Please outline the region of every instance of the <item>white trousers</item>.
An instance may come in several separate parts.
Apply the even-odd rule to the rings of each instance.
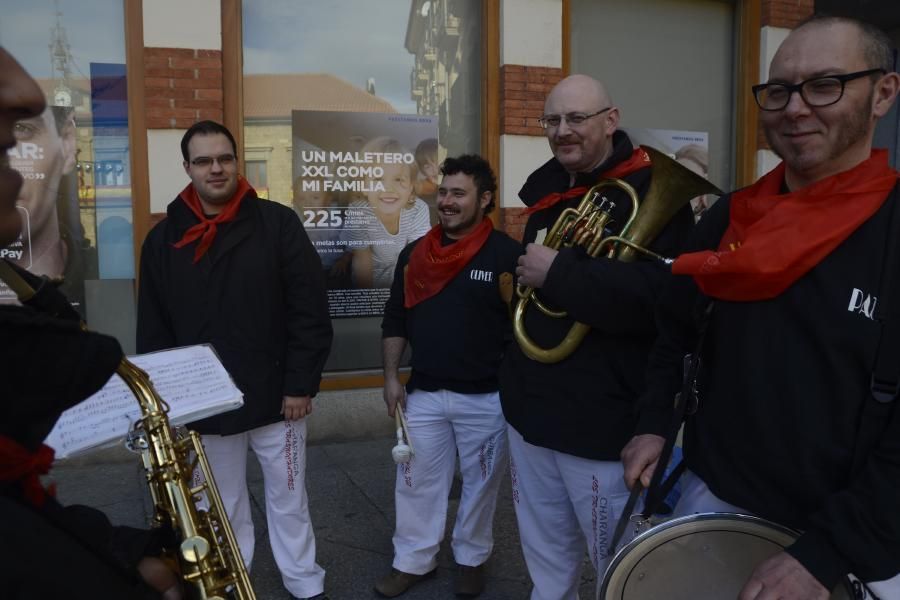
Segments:
[[[682,496],[673,514],[673,518],[699,513],[710,512],[732,512],[744,514],[753,514],[746,510],[723,501],[713,494],[703,480],[688,469],[682,479]],[[890,579],[877,582],[871,582],[866,584],[880,599],[885,600],[900,599],[900,574]]]
[[[436,558],[445,529],[449,495],[458,452],[462,479],[462,492],[452,536],[452,551],[457,564],[476,567],[487,561],[493,546],[493,520],[500,481],[508,463],[506,424],[503,418],[498,393],[478,394],[462,394],[444,390],[433,392],[415,390],[407,397],[406,414],[411,441],[415,454],[410,462],[398,465],[395,488],[396,522],[393,544],[395,553],[393,568],[412,574],[426,574],[436,567]]]
[[[247,454],[248,446],[255,453],[263,473],[268,531],[272,551],[286,589],[296,597],[309,597],[323,592],[325,571],[315,562],[316,549],[305,484],[306,460],[306,420],[301,419],[296,421],[282,421],[238,434],[226,436],[203,435],[203,442],[221,497],[248,569],[253,557],[255,541],[246,476]]]
[[[510,467],[514,502],[523,552],[533,585],[531,600],[570,600],[578,598],[578,590],[586,544],[589,557],[599,576],[603,573],[607,562],[606,549],[630,494],[623,481],[622,463],[586,459],[529,444],[511,425],[508,429],[510,448]]]

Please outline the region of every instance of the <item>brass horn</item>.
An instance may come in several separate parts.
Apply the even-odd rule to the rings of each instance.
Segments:
[[[674,260],[648,250],[645,246],[652,242],[680,209],[694,197],[708,193],[723,194],[716,186],[663,153],[648,146],[640,146],[651,158],[651,185],[642,202],[633,187],[622,179],[602,179],[585,194],[577,207],[565,209],[545,237],[544,245],[556,249],[579,245],[584,247],[589,256],[595,257],[606,251],[606,257],[628,262],[634,261],[638,252],[670,265]],[[519,297],[513,316],[514,335],[522,351],[533,360],[544,363],[556,363],[571,355],[582,341],[590,329],[588,325],[575,321],[559,345],[551,348],[542,348],[529,337],[524,326],[524,315],[529,304],[533,302],[540,311],[553,318],[565,318],[568,313],[551,309],[541,302],[534,289],[519,285],[516,290]],[[615,204],[600,192],[609,187],[622,189],[631,201],[631,214],[618,235],[604,237],[604,229],[610,221]]]

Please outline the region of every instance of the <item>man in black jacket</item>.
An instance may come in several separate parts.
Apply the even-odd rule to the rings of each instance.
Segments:
[[[642,390],[644,365],[654,334],[653,303],[668,275],[664,266],[642,258],[630,264],[602,257],[592,258],[580,247],[557,250],[534,242],[554,224],[564,209],[577,206],[585,192],[603,178],[623,179],[643,198],[650,181],[650,157],[618,130],[619,112],[601,83],[584,75],[573,75],[560,82],[548,95],[542,122],[554,157],[530,175],[519,195],[530,208],[523,241],[528,244],[517,270],[519,284],[535,288],[540,301],[567,312],[567,318],[550,318],[530,305],[524,315],[524,329],[534,343],[544,349],[557,346],[577,320],[592,327],[573,354],[553,364],[533,359],[520,344],[512,344],[501,368],[501,400],[509,431],[514,500],[524,555],[534,587],[532,600],[575,599],[586,546],[595,567],[600,571],[614,523],[627,498],[618,456],[636,422],[634,403]],[[669,256],[675,254],[694,221],[686,204],[651,245],[656,252]],[[621,188],[606,187],[601,193],[614,204],[609,231],[618,232],[627,219],[633,203]]]
[[[896,321],[897,287],[891,289],[890,305],[879,301],[897,279],[897,261],[888,261],[887,252],[897,244],[897,172],[888,165],[887,151],[871,150],[876,121],[888,112],[900,88],[900,75],[894,72],[890,41],[874,27],[844,18],[814,18],[792,31],[773,58],[768,83],[753,87],[769,145],[784,161],[752,186],[738,191],[714,205],[697,226],[686,253],[674,265],[675,276],[659,304],[659,336],[652,355],[637,435],[623,451],[627,482],[649,483],[672,410],[672,399],[681,386],[683,355],[695,348],[701,319],[708,323],[702,344],[698,410],[685,426],[684,453],[688,469],[677,514],[722,510],[756,514],[804,532],[789,548],[759,565],[743,587],[739,600],[826,599],[840,579],[851,572],[870,585],[879,598],[900,598],[900,412],[895,390],[879,390],[878,381],[896,379],[900,366],[890,363],[884,376],[872,373],[877,357],[896,341],[882,336],[883,317]]]
[[[453,554],[458,566],[455,593],[470,597],[480,594],[484,586],[483,563],[489,558],[493,545],[492,524],[499,484],[507,464],[507,435],[498,395],[497,370],[511,335],[508,300],[512,293],[512,275],[521,245],[495,229],[486,215],[495,205],[496,180],[489,164],[479,156],[466,155],[444,161],[437,205],[440,224],[401,251],[382,325],[385,381],[384,396],[391,417],[399,404],[405,407],[415,454],[411,461],[398,465],[395,490],[396,510],[393,570],[374,586],[379,594],[393,598],[435,571],[438,551],[444,532],[449,491],[458,451],[463,488],[452,539]],[[400,382],[398,368],[408,342],[412,348],[412,372],[405,390]]]
[[[286,588],[295,597],[315,597],[323,592],[324,572],[315,562],[315,542],[309,515],[305,485],[306,416],[310,414],[332,338],[321,263],[295,212],[289,208],[260,198],[237,170],[237,152],[232,134],[219,123],[201,121],[186,131],[181,144],[185,170],[192,181],[168,207],[167,218],[152,229],[142,248],[137,341],[139,353],[198,343],[211,343],[244,396],[243,408],[192,424],[201,434],[222,498],[247,565],[253,559],[254,539],[245,475],[247,446],[255,452],[263,470],[271,546]]]

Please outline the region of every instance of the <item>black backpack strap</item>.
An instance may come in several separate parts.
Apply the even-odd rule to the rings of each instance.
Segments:
[[[672,455],[678,434],[686,417],[697,412],[699,401],[698,397],[697,380],[701,365],[701,353],[714,305],[713,300],[708,300],[700,318],[697,342],[693,353],[684,357],[684,363],[682,389],[675,397],[675,409],[662,451],[648,489],[642,517],[646,520],[657,511],[685,469],[683,460],[673,468],[670,474],[666,477],[666,470]]]
[[[888,230],[875,318],[881,325],[881,332],[876,352],[870,386],[871,394],[864,403],[854,455],[851,476],[860,472],[871,449],[878,441],[886,426],[887,418],[900,391],[900,309],[900,305],[897,301],[898,287],[900,283],[900,212],[897,208],[899,186],[895,186],[888,200],[891,204]]]

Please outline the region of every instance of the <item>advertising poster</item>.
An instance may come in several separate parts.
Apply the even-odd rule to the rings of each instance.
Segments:
[[[322,262],[327,281],[330,310],[332,318],[380,316],[388,297],[399,252],[410,242],[424,235],[436,221],[437,155],[437,117],[364,112],[292,111],[293,203]]]
[[[24,180],[17,203],[22,222],[22,231],[18,239],[10,245],[0,250],[1,257],[36,274],[64,280],[61,290],[84,316],[84,284],[86,264],[91,261],[85,254],[86,245],[79,216],[78,181],[75,173],[76,157],[76,134],[73,110],[67,107],[49,106],[41,115],[18,122],[16,126],[17,145],[8,151],[9,164],[20,173]],[[15,294],[4,284],[0,283],[0,303],[16,303]]]
[[[645,145],[650,146],[668,155],[686,167],[708,179],[709,167],[709,141],[707,132],[681,131],[674,130],[627,128],[626,132],[634,145]],[[703,195],[691,200],[692,208],[696,219],[716,201],[717,195]]]

